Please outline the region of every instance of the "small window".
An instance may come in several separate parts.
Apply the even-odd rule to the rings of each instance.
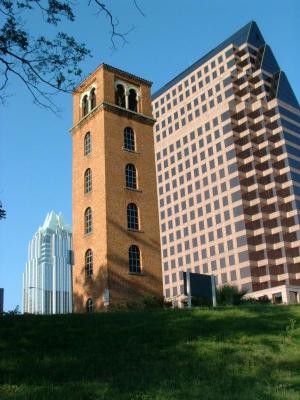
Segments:
[[[84,139],[84,155],[87,155],[91,153],[91,136],[90,132],[87,132]]]
[[[134,133],[132,129],[133,128],[127,127],[124,130],[124,147],[126,150],[135,151],[135,138]]]
[[[129,271],[132,273],[141,273],[141,262],[140,251],[138,247],[139,246],[133,245],[129,247]]]
[[[90,93],[90,102],[91,110],[95,108],[96,106],[96,93],[95,88],[93,88]]]
[[[85,234],[91,233],[92,231],[92,211],[90,207],[88,207],[85,212]]]
[[[90,298],[89,298],[86,303],[86,312],[88,313],[92,313],[94,310],[94,304],[92,299]]]
[[[118,106],[125,108],[126,106],[125,94],[125,90],[123,86],[124,85],[118,84],[116,87],[115,95],[116,95],[115,101]]]
[[[84,192],[87,193],[91,192],[92,188],[92,172],[90,168],[89,168],[85,171],[84,178]]]
[[[91,277],[93,274],[93,254],[91,249],[88,249],[85,254],[85,272],[87,277]]]
[[[138,213],[138,209],[136,205],[137,204],[131,203],[127,205],[127,226],[129,229],[133,229],[138,230],[139,228]]]
[[[135,90],[134,89],[130,89],[129,91],[128,102],[128,108],[133,111],[137,112],[137,94]]]
[[[136,189],[137,189],[137,178],[136,169],[134,165],[132,164],[127,164],[125,168],[126,186],[127,188]]]

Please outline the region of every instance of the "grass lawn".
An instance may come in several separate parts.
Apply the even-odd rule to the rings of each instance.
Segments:
[[[245,306],[213,309],[202,308],[187,310],[127,311],[88,315],[44,316],[10,316],[0,317],[0,399],[37,400],[51,399],[60,400],[96,400],[100,399],[115,400],[184,400],[188,399],[223,400],[275,400],[279,399],[300,400],[300,306]]]

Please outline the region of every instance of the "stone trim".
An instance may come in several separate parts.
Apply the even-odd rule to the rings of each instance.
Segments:
[[[154,118],[146,116],[146,115],[138,113],[110,103],[106,102],[101,102],[103,103],[99,104],[93,109],[85,116],[75,125],[69,130],[72,134],[75,129],[76,129],[80,127],[99,110],[103,109],[107,111],[112,112],[121,116],[124,116],[129,119],[133,119],[149,125],[153,126],[156,121]]]

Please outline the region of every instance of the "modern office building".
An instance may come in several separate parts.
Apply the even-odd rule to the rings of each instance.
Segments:
[[[182,271],[186,270],[215,275],[218,285],[229,283],[252,292],[253,296],[260,297],[265,295],[288,302],[300,301],[299,211],[300,207],[300,111],[298,102],[284,72],[280,68],[269,46],[265,41],[255,22],[251,22],[173,79],[152,96],[154,117],[157,121],[154,128],[164,287],[165,297],[175,297],[183,293]]]
[[[62,214],[57,215],[52,211],[47,215],[43,225],[34,235],[28,246],[28,259],[23,277],[23,312],[35,314],[59,314],[72,312],[72,236],[70,228],[64,223]]]
[[[155,165],[153,130],[153,120],[150,93],[151,82],[102,63],[89,77],[81,83],[74,93],[73,127],[71,131],[73,144],[73,222],[74,270],[74,308],[76,312],[89,312],[114,307],[125,306],[129,303],[140,303],[146,294],[162,297],[162,283],[161,260]]]

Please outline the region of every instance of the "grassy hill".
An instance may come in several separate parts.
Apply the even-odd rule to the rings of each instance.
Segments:
[[[180,310],[127,311],[88,315],[44,316],[6,316],[0,318],[0,400],[16,399],[95,400],[101,399],[114,400],[184,400],[188,399],[223,400],[257,400],[300,399],[300,306],[247,306],[231,308]]]

